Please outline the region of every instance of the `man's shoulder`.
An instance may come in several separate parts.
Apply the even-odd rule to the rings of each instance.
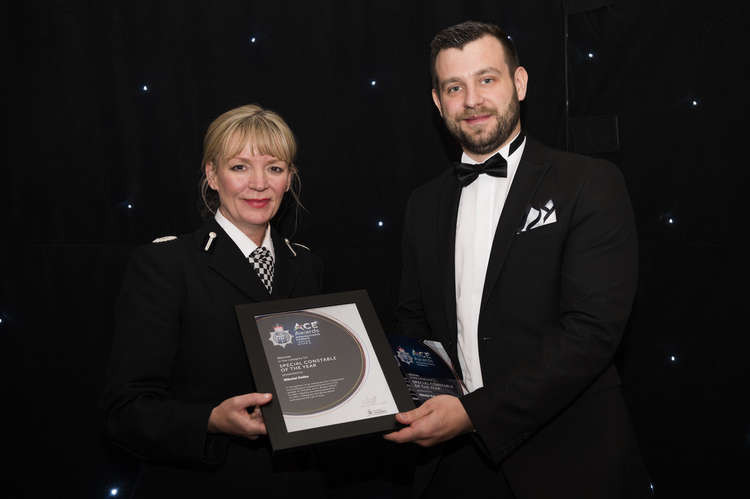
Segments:
[[[609,160],[550,147],[534,139],[530,139],[524,154],[524,160],[543,165],[547,163],[552,171],[557,171],[556,178],[560,179],[564,178],[569,182],[576,184],[591,182],[620,182],[624,180],[620,168]]]
[[[585,167],[589,167],[593,165],[600,165],[605,164],[614,166],[610,161],[592,156],[571,151],[567,151],[554,147],[549,146],[534,138],[529,138],[528,150],[537,156],[544,157],[555,163],[568,163]]]
[[[436,176],[419,185],[412,191],[411,198],[416,199],[429,198],[447,189],[455,188],[457,186],[454,170],[447,165],[445,169]]]

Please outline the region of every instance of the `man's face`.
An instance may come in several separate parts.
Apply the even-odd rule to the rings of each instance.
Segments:
[[[505,60],[504,50],[499,40],[491,36],[485,36],[467,44],[461,49],[451,48],[440,51],[434,63],[439,87],[432,92],[434,102],[441,114],[448,129],[470,156],[482,161],[491,153],[503,145],[520,126],[520,101],[525,98],[527,77],[524,67],[518,67],[512,75]]]

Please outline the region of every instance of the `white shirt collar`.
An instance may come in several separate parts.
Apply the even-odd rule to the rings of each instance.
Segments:
[[[219,208],[215,214],[215,220],[220,226],[234,242],[246,258],[258,247],[254,242],[222,214]],[[269,223],[266,230],[262,246],[267,248],[275,259],[275,254],[271,234],[271,228]]]

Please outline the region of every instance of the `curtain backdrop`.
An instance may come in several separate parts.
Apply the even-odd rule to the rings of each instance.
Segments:
[[[324,258],[328,292],[367,288],[386,329],[391,332],[399,279],[401,218],[410,191],[441,172],[445,158],[458,159],[458,148],[447,136],[430,98],[429,41],[438,29],[468,19],[496,22],[511,34],[531,78],[522,117],[528,133],[555,147],[566,147],[566,53],[570,118],[601,118],[612,126],[575,128],[574,145],[589,135],[605,141],[616,138],[617,148],[580,151],[610,159],[622,169],[629,187],[641,237],[641,280],[631,323],[617,361],[643,453],[659,497],[720,496],[723,491],[749,490],[742,478],[750,463],[750,418],[747,400],[747,329],[738,312],[745,305],[744,206],[739,195],[747,190],[747,163],[737,153],[747,139],[747,8],[717,2],[699,7],[676,1],[616,1],[603,8],[569,15],[566,52],[562,4],[550,0],[446,2],[253,1],[187,2],[173,0],[156,2],[11,1],[6,7],[6,164],[2,171],[2,212],[6,214],[0,304],[0,361],[4,374],[3,421],[10,445],[5,497],[104,497],[111,486],[132,486],[133,462],[104,443],[98,402],[110,348],[113,305],[131,248],[160,236],[190,232],[200,221],[197,202],[202,136],[211,120],[231,107],[254,102],[279,112],[297,134],[305,211],[293,238]]]

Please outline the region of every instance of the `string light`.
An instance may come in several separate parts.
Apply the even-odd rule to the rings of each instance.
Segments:
[[[132,209],[133,207],[134,206],[130,203],[128,203],[127,206],[128,209]]]
[[[384,226],[384,222],[381,220],[380,219],[377,223],[378,227],[382,227]]]
[[[696,99],[692,99],[691,102],[692,107],[698,107],[699,103],[700,102]]]
[[[117,496],[119,492],[118,488],[113,488],[111,489],[110,490],[110,496],[112,497]]]
[[[374,87],[375,85],[376,87],[376,80],[371,80],[370,83],[370,85]]]
[[[256,37],[254,36],[253,35],[250,39],[250,43],[254,43],[253,44],[256,42]]]
[[[588,59],[590,60],[594,59],[595,55],[593,52],[588,52],[587,55]]]
[[[677,217],[671,213],[663,213],[660,217],[661,221],[668,226],[675,226],[677,223]]]
[[[145,85],[142,85],[141,89],[144,93],[149,91],[149,88],[147,84],[143,84]]]

